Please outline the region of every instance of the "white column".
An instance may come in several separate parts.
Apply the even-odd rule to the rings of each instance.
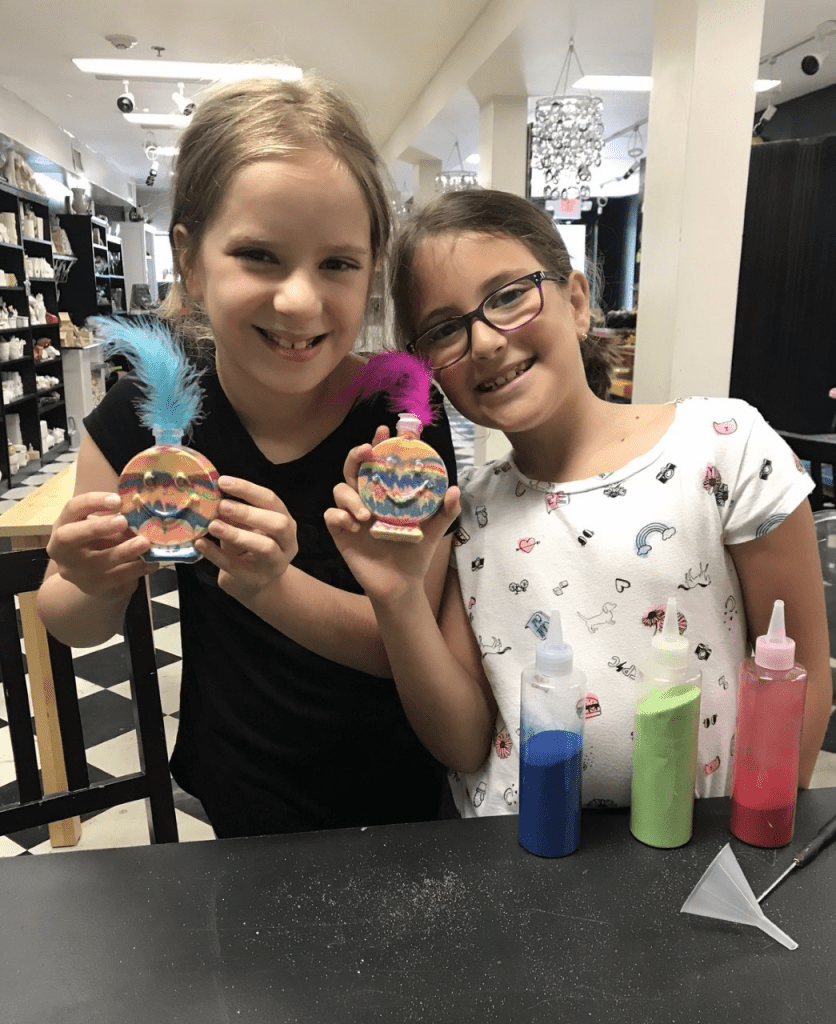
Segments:
[[[633,402],[661,402],[683,395],[728,396],[746,189],[765,0],[730,3],[726,0],[678,0],[656,5],[647,163],[643,217],[636,354]]]
[[[490,96],[480,104],[478,181],[481,186],[510,192],[523,197],[526,193],[528,97],[502,96]],[[500,458],[510,447],[508,440],[501,432],[476,426],[474,442],[474,459],[476,466],[488,460]]]
[[[442,169],[442,161],[437,159],[423,159],[413,164],[414,177],[413,182],[413,200],[416,207],[424,206],[436,193],[435,177]]]
[[[479,165],[478,180],[481,187],[497,189],[524,196],[526,192],[526,174],[527,124],[528,102],[527,97],[511,97],[493,96],[480,105],[479,144]]]

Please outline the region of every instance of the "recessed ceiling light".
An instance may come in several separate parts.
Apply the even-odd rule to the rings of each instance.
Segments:
[[[139,125],[148,128],[185,128],[190,122],[191,118],[180,114],[158,114],[143,112],[145,113],[137,113],[123,114],[124,119],[130,123]]]
[[[250,63],[212,63],[156,60],[112,59],[96,59],[74,58],[73,63],[82,71],[104,79],[129,79],[134,80],[151,79],[189,82],[210,81],[233,81],[252,78],[273,78],[281,80],[299,80],[303,75],[302,69],[291,65]]]
[[[622,91],[650,91],[653,79],[649,76],[586,75],[573,84],[573,88]]]
[[[647,92],[652,88],[652,76],[627,76],[587,75],[573,83],[573,88],[602,91]],[[755,82],[755,88],[757,92],[765,91],[775,88],[781,84],[780,80],[772,80],[760,79]]]

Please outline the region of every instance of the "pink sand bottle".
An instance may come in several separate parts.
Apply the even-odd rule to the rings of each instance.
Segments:
[[[782,847],[791,841],[794,830],[801,734],[804,712],[807,678],[807,671],[795,661],[795,641],[785,636],[784,601],[778,600],[774,604],[768,635],[757,638],[755,656],[744,661],[740,670],[730,829],[736,837],[751,845],[761,847]]]

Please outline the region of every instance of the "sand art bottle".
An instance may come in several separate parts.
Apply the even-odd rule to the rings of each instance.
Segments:
[[[795,659],[795,642],[786,636],[783,600],[774,603],[768,634],[757,638],[755,654],[740,665],[737,725],[733,771],[730,830],[737,838],[757,847],[781,847],[791,842],[794,830],[801,734],[806,696],[807,672]]]
[[[580,844],[582,754],[584,715],[585,675],[574,666],[572,646],[563,641],[560,612],[552,612],[547,637],[537,646],[534,665],[524,670],[521,676],[519,818],[519,842],[528,851],[544,857],[559,857],[573,853]]]
[[[376,521],[370,529],[370,535],[381,539],[410,542],[419,542],[423,535],[419,524],[434,514],[442,503],[448,484],[447,472],[443,460],[431,446],[420,440],[422,421],[410,413],[400,413],[395,437],[389,438],[374,447],[371,458],[361,464],[358,474],[358,491],[366,507],[375,515]]]
[[[132,531],[149,538],[152,546],[141,557],[147,562],[196,562],[202,557],[194,546],[194,541],[206,533],[211,521],[216,517],[221,496],[216,468],[201,453],[182,445],[182,438],[199,416],[201,399],[198,375],[175,340],[158,320],[113,318],[96,318],[92,322],[98,334],[104,337],[106,355],[125,354],[132,365],[143,395],[137,404],[140,422],[154,434],[155,445],[132,456],[119,477],[118,491],[122,499],[121,511]]]
[[[384,352],[374,356],[331,401],[345,401],[370,398],[383,392],[387,393],[389,409],[400,414],[395,437],[388,438],[374,447],[370,456],[358,469],[358,494],[376,520],[369,530],[371,535],[380,539],[416,543],[424,537],[419,524],[433,515],[441,505],[448,487],[447,467],[438,453],[420,438],[423,427],[432,423],[437,416],[432,403],[433,370],[419,357],[403,352]]]
[[[686,844],[692,836],[694,795],[702,676],[685,635],[680,635],[676,599],[669,598],[662,632],[652,638],[650,651],[638,663],[634,740],[630,829],[633,835],[643,843],[658,848],[673,848]]]

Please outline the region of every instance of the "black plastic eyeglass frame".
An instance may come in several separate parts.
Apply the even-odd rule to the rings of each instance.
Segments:
[[[466,314],[441,321],[424,332],[406,346],[408,352],[415,354],[423,337],[446,324],[455,324],[466,329],[467,335],[467,345],[462,354],[443,366],[432,367],[436,371],[448,368],[464,358],[471,351],[472,341],[472,325],[475,320],[480,320],[493,329],[505,334],[515,332],[534,320],[542,311],[544,304],[542,283],[547,280],[562,283],[568,279],[564,276],[544,271],[537,271],[503,284],[488,295],[477,308]],[[531,281],[537,286],[540,302],[539,307],[535,313],[521,324],[509,329],[499,327],[490,321],[484,311],[485,306],[499,293],[514,285],[526,281]]]

